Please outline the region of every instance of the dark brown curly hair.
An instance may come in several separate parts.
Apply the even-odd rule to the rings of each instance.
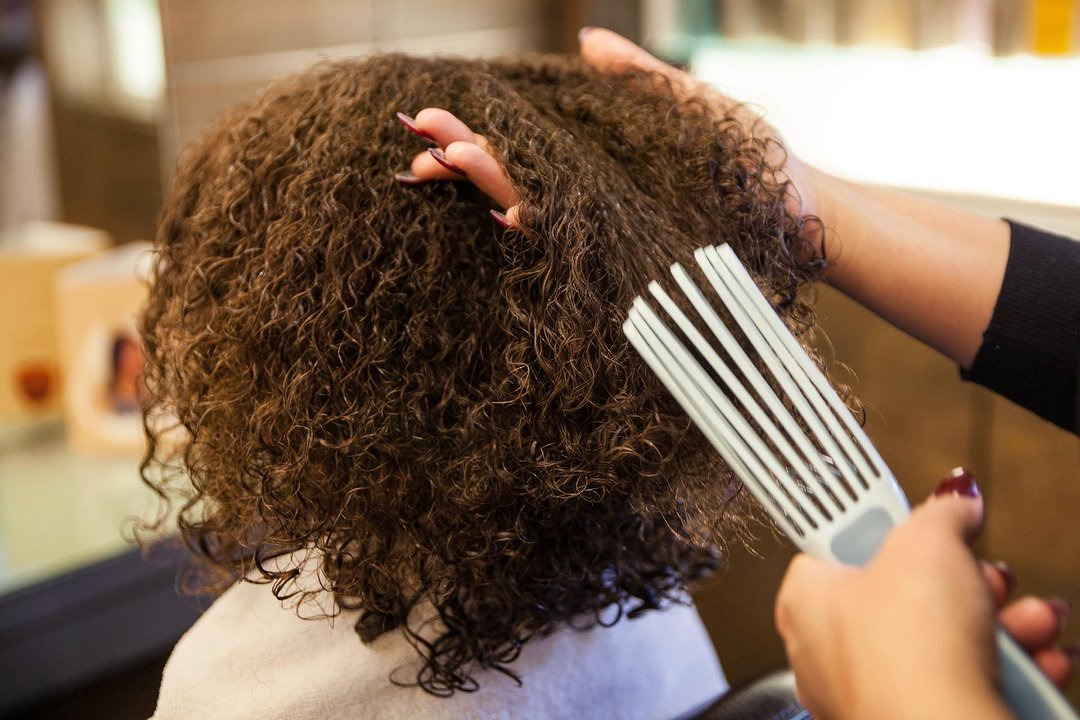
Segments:
[[[181,159],[158,230],[156,269],[141,328],[147,354],[145,416],[151,443],[142,476],[166,501],[179,504],[179,529],[220,588],[244,575],[271,583],[278,598],[305,597],[297,556],[318,557],[320,582],[342,609],[359,610],[356,629],[364,642],[399,627],[424,659],[415,682],[438,695],[477,687],[471,671],[481,666],[507,672],[524,643],[564,625],[594,626],[605,609],[631,618],[668,601],[685,601],[687,584],[717,567],[719,546],[742,532],[751,513],[738,484],[632,350],[619,327],[632,297],[701,245],[729,241],[769,291],[791,326],[805,331],[814,321],[805,291],[822,265],[807,259],[800,218],[790,210],[789,190],[766,160],[766,142],[694,98],[678,100],[655,77],[601,75],[571,57],[529,57],[490,61],[382,56],[324,65],[276,83],[217,122]],[[423,146],[393,114],[443,106],[486,135],[524,199],[524,230],[503,231],[488,219],[489,202],[467,182],[403,187],[393,178]],[[435,607],[438,631],[424,636],[406,619],[420,603]]]

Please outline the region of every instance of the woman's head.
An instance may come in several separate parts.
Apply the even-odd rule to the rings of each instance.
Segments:
[[[601,76],[573,59],[539,57],[489,62],[388,56],[325,65],[277,83],[218,122],[182,157],[157,236],[158,265],[144,319],[148,427],[163,413],[176,417],[185,431],[177,443],[154,442],[143,475],[165,493],[184,492],[172,469],[191,479],[180,523],[188,542],[226,579],[257,567],[281,598],[296,593],[295,568],[269,569],[266,559],[314,549],[324,584],[343,608],[359,609],[357,629],[366,641],[400,625],[418,603],[433,603],[442,624],[432,640],[415,642],[425,660],[417,680],[433,691],[467,687],[470,663],[501,668],[527,639],[616,604],[632,615],[684,595],[686,583],[716,566],[716,549],[747,517],[737,484],[629,346],[619,327],[631,298],[702,244],[730,242],[777,299],[791,323],[808,328],[813,316],[802,294],[817,265],[801,262],[800,227],[764,159],[764,144],[694,100],[675,101],[653,78]],[[504,232],[489,220],[486,199],[467,183],[402,186],[393,177],[422,146],[393,116],[428,106],[445,106],[487,137],[523,196],[525,230]]]

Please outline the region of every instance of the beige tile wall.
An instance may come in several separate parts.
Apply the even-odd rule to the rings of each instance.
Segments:
[[[170,65],[176,64],[348,44],[372,42],[375,38],[374,15],[375,0],[307,0],[302,3],[290,0],[162,0],[161,7],[166,43],[166,54]]]
[[[354,56],[374,51],[400,51],[420,54],[457,53],[475,56],[539,49],[544,42],[550,5],[539,0],[405,0],[394,2],[375,0],[311,0],[302,4],[291,0],[161,0],[169,95],[163,143],[166,168],[170,168],[178,148],[225,108],[257,90],[271,80],[321,60]]]

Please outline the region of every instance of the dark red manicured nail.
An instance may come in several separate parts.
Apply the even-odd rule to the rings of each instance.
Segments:
[[[940,496],[952,494],[970,498],[977,498],[981,495],[973,474],[961,467],[953,469],[948,477],[941,481],[935,490],[935,496]]]
[[[395,180],[403,184],[421,184],[427,181],[426,180],[414,174],[411,170],[406,170],[408,171],[399,172],[394,175]]]
[[[504,228],[509,228],[510,225],[506,215],[499,211],[492,209],[489,212],[491,216],[498,224]]]
[[[411,132],[433,143],[438,144],[435,138],[428,132],[422,128],[416,123],[415,119],[401,112],[397,112],[396,116],[401,123]]]
[[[1064,628],[1071,614],[1071,609],[1069,603],[1065,600],[1059,597],[1050,597],[1046,601],[1053,611],[1057,619],[1059,631]]]
[[[438,148],[429,148],[428,151],[436,161],[448,170],[464,177],[468,175],[463,170],[450,161],[448,159],[442,149]]]
[[[1015,571],[1005,563],[1001,561],[996,561],[991,563],[1001,576],[1006,586],[1006,595],[1011,594],[1017,583],[1017,577]]]

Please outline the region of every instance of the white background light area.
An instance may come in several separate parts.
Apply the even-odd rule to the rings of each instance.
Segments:
[[[865,182],[934,191],[987,196],[1080,208],[1080,58],[1052,59],[1023,56],[996,58],[963,47],[921,52],[856,49],[758,49],[725,47],[703,49],[693,56],[693,73],[736,98],[758,105],[796,153],[809,162],[834,174]]]

